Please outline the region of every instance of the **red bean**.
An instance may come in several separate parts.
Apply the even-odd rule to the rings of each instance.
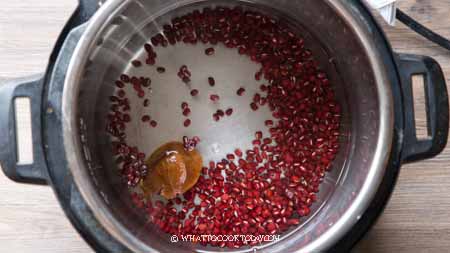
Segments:
[[[259,103],[261,99],[261,97],[259,93],[256,93],[253,98],[253,102],[255,103]]]
[[[192,94],[190,95],[194,97],[198,95],[199,91],[197,89],[192,89],[194,90],[191,90],[190,94]]]
[[[261,80],[262,71],[259,71],[255,73],[255,80],[259,81],[260,80]]]
[[[151,66],[155,65],[156,62],[154,58],[147,58],[146,60],[146,64]]]
[[[208,82],[211,87],[215,86],[215,79],[212,77],[208,77]]]
[[[265,123],[266,126],[273,126],[273,121],[271,120],[266,120]]]
[[[133,66],[136,67],[141,67],[142,65],[141,61],[137,60],[133,60],[132,63]]]
[[[177,74],[180,79],[185,83],[189,83],[191,81],[190,76],[191,78],[191,73],[188,69],[186,65],[182,65],[179,70]]]
[[[185,108],[182,113],[184,116],[189,116],[191,112],[192,111],[188,108]]]
[[[125,97],[126,94],[124,90],[122,89],[120,89],[117,94],[118,96],[122,98]]]
[[[125,85],[124,84],[122,81],[117,80],[115,83],[116,87],[120,88],[124,88]]]
[[[159,73],[163,73],[167,70],[163,67],[157,67],[157,72]]]
[[[148,78],[141,77],[140,79],[142,87],[143,87],[147,88],[151,86],[151,80],[152,79]]]
[[[214,102],[216,102],[220,99],[219,95],[215,94],[211,94],[213,95],[210,95],[210,100]]]
[[[126,122],[130,122],[131,120],[131,118],[129,114],[124,114],[123,117],[123,121]]]
[[[232,160],[236,159],[234,158],[236,157],[232,154],[227,154],[227,159]]]
[[[125,83],[131,82],[130,81],[130,77],[128,75],[124,74],[123,73],[120,77],[120,80]]]
[[[237,94],[238,96],[242,96],[244,94],[245,90],[246,89],[242,87],[237,90]]]
[[[146,43],[145,42],[144,47],[145,49],[148,53],[153,52],[153,48],[150,44]]]
[[[189,77],[185,76],[184,77],[183,75],[182,80],[184,83],[189,83],[191,80]]]
[[[205,54],[209,56],[213,55],[215,52],[214,48],[208,48],[205,50]]]

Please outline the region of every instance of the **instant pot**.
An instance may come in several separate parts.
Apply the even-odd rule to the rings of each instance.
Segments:
[[[0,160],[4,173],[15,182],[51,185],[67,216],[81,235],[98,252],[213,252],[217,251],[236,252],[344,252],[350,250],[376,221],[391,195],[401,164],[431,158],[443,150],[448,139],[449,108],[445,79],[439,64],[428,56],[398,54],[393,52],[383,32],[365,5],[359,1],[343,0],[222,0],[111,0],[104,2],[80,0],[79,6],[66,25],[56,43],[45,74],[10,81],[0,85]],[[108,140],[104,133],[105,100],[112,91],[108,84],[124,70],[125,66],[140,49],[137,44],[141,45],[160,29],[158,25],[162,18],[170,14],[207,6],[233,6],[237,5],[265,10],[285,17],[303,28],[306,44],[314,53],[334,84],[339,101],[343,106],[341,149],[334,163],[336,168],[327,177],[329,182],[322,190],[317,205],[300,228],[281,236],[281,240],[254,248],[242,248],[237,250],[208,247],[189,243],[171,243],[168,235],[145,223],[133,210],[127,198],[127,192],[111,169],[112,165]],[[14,100],[20,97],[30,98],[32,126],[33,163],[25,165],[17,162],[17,139]],[[413,75],[423,75],[425,84],[428,137],[423,139],[416,138],[412,81]],[[107,53],[98,53],[107,48]]]

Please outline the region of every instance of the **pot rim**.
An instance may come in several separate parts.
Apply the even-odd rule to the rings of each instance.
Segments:
[[[110,18],[111,14],[127,4],[130,0],[111,0],[104,3],[91,19],[73,54],[67,71],[62,98],[62,118],[64,147],[70,171],[77,187],[92,212],[102,226],[117,240],[134,252],[156,252],[156,250],[145,245],[131,233],[108,211],[108,207],[92,182],[86,166],[84,162],[82,146],[79,136],[79,121],[76,108],[78,97],[72,94],[78,94],[83,69],[88,59],[91,47],[95,44],[96,37]],[[323,234],[297,252],[321,252],[332,246],[343,237],[360,218],[371,202],[384,175],[392,146],[394,119],[393,97],[391,92],[389,79],[376,46],[371,37],[370,32],[365,29],[362,21],[356,18],[349,7],[341,0],[324,0],[331,7],[351,26],[367,54],[373,71],[375,75],[376,85],[379,98],[380,126],[377,135],[377,145],[366,180],[350,206],[340,218]]]

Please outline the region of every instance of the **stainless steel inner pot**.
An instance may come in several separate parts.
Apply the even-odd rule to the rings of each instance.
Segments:
[[[211,252],[215,251],[252,252],[314,252],[325,250],[338,241],[356,223],[371,201],[383,176],[391,145],[393,130],[393,104],[385,69],[376,50],[368,31],[363,29],[361,20],[343,0],[282,0],[278,1],[264,0],[201,1],[188,0],[108,0],[90,21],[71,60],[63,92],[64,143],[71,173],[77,186],[96,217],[108,232],[131,250],[137,252]],[[253,134],[258,129],[264,130],[263,121],[272,115],[265,109],[251,113],[248,105],[249,97],[260,85],[253,79],[258,67],[247,58],[238,55],[237,50],[216,45],[216,56],[207,58],[203,52],[205,45],[189,46],[184,45],[170,46],[164,49],[158,48],[158,64],[167,68],[166,74],[156,74],[155,67],[131,68],[131,60],[143,57],[143,44],[162,29],[162,25],[174,17],[207,6],[234,6],[241,5],[245,9],[254,9],[288,21],[299,31],[323,69],[328,74],[343,109],[340,152],[333,164],[333,170],[327,174],[310,216],[296,228],[282,235],[280,241],[253,248],[244,248],[237,250],[213,248],[187,243],[171,243],[167,234],[162,233],[147,223],[145,217],[133,209],[126,187],[120,181],[111,151],[110,138],[105,131],[106,117],[109,107],[108,96],[114,92],[114,82],[122,72],[131,73],[135,71],[152,78],[153,92],[150,97],[151,106],[147,109],[160,124],[154,130],[140,123],[143,108],[136,105],[141,102],[132,99],[132,114],[137,116],[127,128],[128,142],[136,145],[147,154],[160,145],[171,140],[178,140],[184,135],[200,135],[202,142],[199,148],[205,161],[216,160],[238,147],[250,147]],[[210,116],[216,108],[207,103],[208,96],[202,96],[194,101],[182,87],[176,73],[182,64],[187,64],[193,74],[192,85],[203,93],[217,93],[221,95],[221,110],[230,105],[237,110],[232,118],[214,124]],[[194,113],[191,118],[193,123],[190,128],[183,128],[180,107],[181,100],[189,102]],[[233,95],[241,85],[248,90],[244,98]],[[213,88],[208,87],[206,79],[209,75],[215,76],[217,85]]]

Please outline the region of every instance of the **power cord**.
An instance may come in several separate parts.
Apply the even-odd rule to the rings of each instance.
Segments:
[[[401,22],[417,33],[421,35],[427,39],[448,50],[450,50],[450,41],[447,39],[436,33],[419,23],[399,9],[397,9],[396,18]]]

